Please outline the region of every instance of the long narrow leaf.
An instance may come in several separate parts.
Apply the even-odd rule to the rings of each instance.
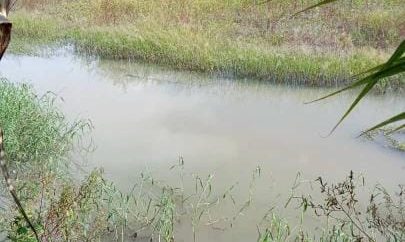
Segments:
[[[390,58],[387,62],[386,64],[389,65],[391,64],[398,59],[400,59],[404,53],[405,51],[405,40],[403,40],[399,46],[397,48]]]
[[[405,129],[405,124],[401,125],[387,133],[390,134],[394,133],[403,129]]]
[[[376,66],[365,71],[359,73],[351,77],[356,78],[365,74],[370,73],[374,73],[382,69],[386,64],[387,63],[383,63],[383,64]]]
[[[403,129],[405,129],[405,124],[401,125],[392,130],[390,133],[394,133]]]
[[[370,80],[370,76],[369,76],[362,79],[351,84],[350,85],[329,94],[320,98],[307,102],[305,102],[305,104],[309,104],[320,101],[343,92],[368,83]]]
[[[400,62],[401,63],[394,64],[388,67],[389,68],[384,68],[384,69],[371,75],[373,79],[377,79],[380,80],[387,77],[393,76],[397,74],[401,73],[405,71],[405,61],[404,63]]]
[[[360,80],[353,83],[348,86],[338,90],[320,98],[313,100],[314,101],[305,102],[305,104],[308,104],[320,101],[348,90],[365,84],[375,79],[380,79],[395,75],[405,71],[405,57],[404,57],[395,62],[391,66],[385,67],[383,69],[376,72]],[[381,65],[376,67],[374,68],[381,67]],[[383,64],[384,67],[387,64]],[[369,70],[372,71],[372,69]]]
[[[366,85],[351,105],[331,131],[329,135],[333,133],[336,129],[351,112],[357,105],[370,91],[378,82],[387,77],[393,76],[397,74],[405,72],[405,57],[403,57],[405,50],[405,40],[403,40],[388,60],[388,61],[383,64],[374,67],[353,76],[355,79],[360,77],[363,75],[367,74],[369,75],[337,91],[331,93],[327,95],[307,103],[311,103],[319,101],[330,97],[336,95],[340,93],[359,86]],[[405,119],[405,113],[401,113],[369,129],[362,133],[363,134],[395,122]],[[323,5],[331,3],[338,0],[325,0],[304,9],[294,14],[293,16],[317,7]],[[405,124],[395,129],[391,132],[395,132],[401,129],[405,128]]]
[[[397,63],[399,64],[394,65],[387,69],[385,69],[367,77],[364,80],[368,82],[367,84],[352,104],[339,121],[334,127],[329,134],[329,135],[333,133],[336,129],[351,112],[364,96],[368,94],[371,89],[378,83],[378,81],[386,77],[390,76],[395,75],[404,71],[405,71],[405,65],[402,63]]]
[[[349,108],[341,118],[339,121],[333,128],[329,134],[330,136],[336,129],[351,112],[366,94],[376,85],[378,81],[376,80],[371,80],[364,88],[354,101]]]
[[[403,120],[405,120],[405,112],[403,112],[399,114],[394,116],[389,119],[382,122],[363,132],[362,133],[360,136],[364,134],[382,127],[392,123],[397,122]],[[397,127],[397,131],[398,130],[404,128],[405,126],[405,125],[401,125],[399,128],[399,129]]]
[[[385,66],[386,66],[387,63],[386,62],[384,63],[379,65],[362,72],[352,76],[352,78],[357,78],[365,74],[372,73],[374,73],[380,70]],[[402,57],[396,61],[392,62],[395,64],[401,62],[405,63],[405,57]]]

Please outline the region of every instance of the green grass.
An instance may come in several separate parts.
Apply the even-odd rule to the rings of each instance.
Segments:
[[[73,123],[67,122],[63,114],[58,110],[54,104],[54,97],[50,94],[39,97],[33,92],[32,88],[24,84],[12,84],[3,79],[0,82],[0,127],[2,127],[5,133],[5,145],[7,160],[10,161],[12,166],[20,169],[27,170],[37,166],[44,167],[51,165],[59,168],[65,166],[67,162],[68,154],[73,148],[74,144],[73,140],[80,129],[87,125],[81,122]]]
[[[72,163],[70,159],[71,153],[75,147],[75,142],[89,125],[84,121],[68,122],[55,103],[55,97],[51,94],[37,96],[31,87],[25,84],[13,84],[4,79],[0,79],[0,126],[4,131],[4,146],[7,165],[13,171],[12,176],[18,195],[19,199],[26,208],[27,213],[33,218],[33,223],[37,224],[35,218],[49,206],[59,194],[64,184],[71,184],[73,180],[70,173]],[[8,192],[3,189],[5,184],[1,181],[0,198],[0,233],[4,232],[20,241],[19,233],[26,233],[30,230],[10,200]]]
[[[134,59],[165,65],[178,69],[190,70],[235,76],[314,86],[332,86],[343,83],[353,74],[384,61],[401,38],[401,23],[400,16],[405,13],[405,8],[397,1],[371,1],[367,6],[368,11],[363,11],[364,6],[356,3],[322,9],[292,19],[288,17],[295,11],[315,1],[305,1],[299,4],[286,1],[272,1],[268,4],[254,5],[254,1],[242,0],[224,1],[214,0],[204,1],[194,0],[172,1],[141,1],[137,0],[113,1],[100,0],[78,1],[49,0],[36,3],[27,3],[12,15],[14,26],[14,38],[11,47],[14,51],[23,52],[28,50],[26,43],[30,46],[73,43],[80,53],[94,54],[105,58]],[[350,10],[353,14],[348,15],[344,12]]]

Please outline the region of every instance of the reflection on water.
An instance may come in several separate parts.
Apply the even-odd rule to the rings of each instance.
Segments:
[[[176,182],[168,168],[181,156],[185,158],[187,172],[195,172],[214,175],[215,187],[222,190],[239,181],[240,185],[239,200],[246,200],[251,172],[259,165],[264,172],[256,187],[255,208],[236,224],[232,232],[207,231],[201,241],[251,241],[257,236],[256,225],[266,210],[277,205],[275,201],[285,201],[296,174],[300,170],[307,178],[314,178],[320,175],[333,180],[342,178],[351,170],[365,174],[370,184],[379,182],[388,187],[393,187],[400,183],[405,183],[405,160],[403,154],[397,153],[360,139],[355,138],[359,131],[404,109],[405,98],[394,95],[368,97],[350,118],[329,138],[321,138],[327,133],[352,100],[351,93],[313,105],[303,105],[303,102],[320,96],[329,90],[279,86],[248,80],[232,80],[212,77],[186,72],[179,72],[159,67],[127,62],[90,60],[72,56],[68,53],[62,52],[50,57],[8,56],[0,64],[1,75],[13,81],[31,83],[39,93],[43,93],[49,90],[63,97],[61,107],[69,118],[85,117],[91,119],[95,127],[92,135],[98,149],[89,157],[95,164],[104,167],[107,175],[123,187],[128,187],[142,171],[149,170],[158,178],[167,182]],[[292,211],[279,211],[287,217],[294,216]],[[191,238],[184,232],[184,242]]]

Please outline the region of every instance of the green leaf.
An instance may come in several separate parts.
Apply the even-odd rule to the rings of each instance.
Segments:
[[[388,134],[391,134],[400,130],[405,129],[405,124],[404,124],[402,125],[401,125],[398,127],[389,132]]]
[[[313,103],[330,97],[338,94],[342,92],[362,85],[366,85],[358,96],[336,125],[334,127],[329,134],[329,135],[333,133],[336,129],[351,112],[364,96],[368,94],[373,87],[381,80],[387,77],[393,76],[397,74],[405,72],[405,58],[401,57],[405,51],[405,41],[403,41],[390,58],[387,62],[382,65],[372,68],[367,72],[375,72],[373,73],[358,81],[357,81],[350,85],[337,91],[315,100],[307,103]]]
[[[354,108],[369,91],[377,84],[378,80],[372,80],[367,84],[349,108],[339,121],[333,128],[329,134],[329,135],[333,133],[336,129],[350,113]]]
[[[358,83],[367,83],[367,84],[360,93],[352,104],[339,121],[333,128],[329,134],[330,136],[336,129],[351,112],[364,97],[364,96],[368,94],[373,87],[378,83],[378,81],[386,77],[392,76],[405,71],[405,64],[401,62],[368,76],[365,78],[357,82]],[[319,99],[318,100],[324,99],[325,98],[336,94],[345,90],[353,88],[354,83],[352,85],[339,91],[326,96],[326,97]]]
[[[359,136],[364,135],[364,134],[382,127],[392,123],[397,122],[403,120],[405,120],[405,112],[403,112],[390,118],[378,124],[367,130],[363,132],[361,132],[363,133]],[[393,132],[397,131],[405,127],[405,124],[404,124],[400,126],[393,131],[390,132]]]
[[[397,60],[401,58],[405,51],[405,40],[403,40],[399,46],[398,46],[396,50],[387,62],[386,64],[387,66],[391,64]]]
[[[370,73],[374,73],[382,69],[383,69],[384,66],[386,66],[386,63],[382,63],[384,64],[379,65],[362,72],[357,74],[351,77],[353,78],[357,78],[365,74]],[[396,61],[394,61],[394,63],[403,62],[405,62],[405,57],[402,57]]]
[[[405,71],[405,61],[403,62],[397,63],[390,66],[382,70],[377,72],[372,75],[374,79],[378,79],[378,80],[395,75],[401,73]]]
[[[405,124],[401,125],[393,129],[386,133],[386,135],[390,135],[394,133],[403,129],[405,129]],[[359,136],[363,135],[364,131],[363,133]]]
[[[320,101],[325,99],[336,95],[340,93],[357,87],[363,85],[367,84],[369,82],[369,78],[371,77],[367,77],[365,78],[364,78],[351,84],[350,85],[339,90],[331,93],[327,95],[317,99],[313,100],[314,101],[305,102],[305,104],[308,104]]]
[[[308,104],[320,101],[329,97],[334,96],[340,93],[368,83],[375,79],[380,79],[395,75],[405,71],[405,57],[401,58],[397,61],[393,62],[391,66],[386,66],[387,63],[380,65],[376,67],[372,68],[362,74],[375,70],[384,66],[385,68],[370,75],[362,79],[351,84],[350,85],[339,90],[331,93],[327,95],[309,102],[304,103]]]
[[[369,75],[339,90],[317,99],[306,103],[308,104],[319,101],[336,95],[342,92],[355,88],[359,86],[366,85],[351,105],[331,131],[329,135],[333,133],[336,129],[351,112],[357,105],[370,91],[379,81],[387,77],[393,76],[397,74],[405,72],[405,57],[402,57],[405,52],[405,40],[403,40],[388,60],[388,61],[383,64],[373,67],[352,77],[356,79],[365,74],[369,74]],[[405,119],[405,113],[403,112],[365,131],[361,135],[368,132],[398,121]],[[323,5],[331,3],[338,0],[325,0],[304,9],[294,14],[293,16],[317,7]],[[405,128],[405,124],[404,124],[390,132],[395,132],[401,129]]]

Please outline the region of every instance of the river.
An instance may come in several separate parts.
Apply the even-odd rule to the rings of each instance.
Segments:
[[[314,179],[319,176],[334,181],[342,179],[352,170],[365,175],[369,184],[380,183],[389,188],[405,182],[405,155],[362,138],[356,138],[360,131],[404,109],[405,97],[393,94],[367,97],[355,111],[331,136],[325,137],[354,98],[354,93],[347,93],[322,102],[309,105],[303,103],[328,93],[331,89],[312,88],[277,85],[246,79],[240,80],[172,70],[156,66],[126,61],[111,61],[80,57],[67,50],[61,50],[48,55],[30,56],[7,54],[0,64],[1,75],[12,81],[30,83],[39,94],[51,91],[63,99],[58,99],[57,103],[69,119],[89,118],[94,126],[91,136],[96,147],[94,152],[86,155],[89,166],[100,166],[104,168],[106,175],[124,189],[128,189],[138,178],[140,173],[147,171],[163,182],[176,183],[179,179],[169,168],[183,156],[186,174],[197,173],[203,176],[213,174],[213,186],[220,192],[234,184],[239,183],[235,198],[243,202],[248,198],[250,181],[254,170],[259,166],[262,174],[255,184],[254,205],[236,221],[232,229],[224,231],[203,226],[198,234],[198,241],[255,241],[257,234],[256,227],[265,211],[273,207],[280,207],[280,214],[291,220],[298,220],[300,214],[281,208],[290,193],[290,189],[298,172],[308,179]],[[180,224],[176,230],[178,241],[192,241],[188,225]]]

